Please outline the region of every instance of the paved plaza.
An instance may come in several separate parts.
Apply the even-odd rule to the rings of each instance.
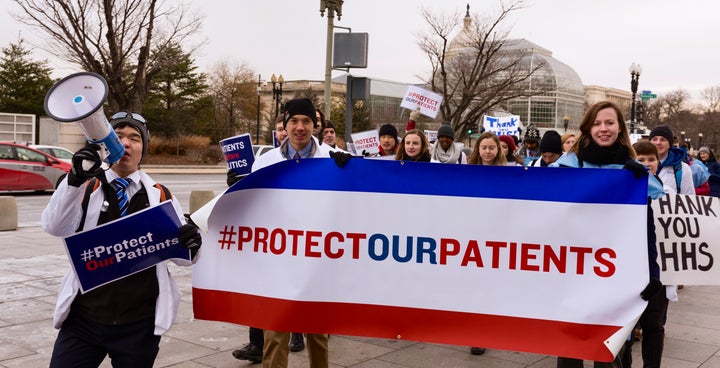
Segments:
[[[54,304],[61,279],[68,267],[61,240],[45,234],[39,226],[27,226],[14,231],[0,232],[0,359],[0,367],[47,367],[57,331],[51,327]],[[522,367],[545,368],[555,367],[555,357],[490,349],[482,356],[470,356],[468,347],[333,335],[329,342],[331,367],[378,368],[423,367]],[[171,272],[184,293],[178,317],[173,327],[162,338],[156,367],[261,367],[232,358],[231,351],[248,341],[247,327],[224,323],[196,320],[192,318],[191,287],[191,269],[171,265]],[[680,302],[670,304],[663,368],[720,368],[720,286],[688,286],[680,291]],[[307,367],[307,350],[291,354],[289,367]],[[637,343],[634,352],[635,366],[642,366]],[[102,366],[111,367],[107,359]]]

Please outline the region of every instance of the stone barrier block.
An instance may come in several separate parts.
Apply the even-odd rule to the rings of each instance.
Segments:
[[[213,191],[206,190],[204,191],[191,191],[189,202],[189,208],[191,214],[214,198],[215,196]]]
[[[18,213],[16,201],[14,197],[10,196],[0,196],[0,231],[16,230],[18,226]]]

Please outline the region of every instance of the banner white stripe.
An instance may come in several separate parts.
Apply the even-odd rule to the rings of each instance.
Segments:
[[[641,307],[629,307],[647,282],[647,249],[643,231],[626,232],[628,218],[644,218],[645,206],[583,204],[537,201],[352,192],[335,192],[269,189],[254,189],[230,193],[215,208],[210,224],[222,224],[206,233],[199,262],[216,269],[216,273],[193,273],[193,283],[195,287],[243,293],[294,300],[342,302],[400,306],[611,325],[621,324],[641,312]],[[360,243],[358,259],[350,258],[352,246],[333,242],[333,250],[342,249],[346,252],[340,259],[318,258],[252,252],[252,244],[245,244],[240,253],[235,244],[228,249],[220,249],[221,231],[225,225],[238,227],[317,231],[323,234],[338,230],[368,234]],[[568,252],[566,273],[557,272],[553,266],[548,272],[520,270],[520,250],[516,256],[516,269],[509,269],[509,251],[499,252],[497,269],[492,267],[492,248],[486,246],[486,241],[516,242],[521,250],[521,243],[540,244],[528,252],[528,266],[542,265],[542,250],[547,243],[556,252],[574,246],[591,249],[612,248],[617,256],[612,260],[616,272],[609,278],[598,276],[592,269],[598,264],[592,256],[586,254],[582,276],[576,273],[577,253]],[[439,250],[426,253],[418,264],[416,251],[409,262],[397,262],[391,255],[381,261],[371,259],[367,246],[371,234],[398,235],[401,249],[397,256],[405,256],[406,237],[411,236],[414,243],[421,237],[435,240],[437,249],[441,238],[455,238],[460,245],[460,254],[448,257],[446,265],[430,263],[432,253],[439,264]],[[484,266],[480,269],[472,262],[466,266],[460,265],[465,249],[471,240],[476,240]],[[623,307],[593,315],[584,315],[591,307],[604,304],[609,293],[628,302]],[[263,207],[284,209],[280,211],[238,211],[232,208],[240,204],[246,207],[257,206],[260,200]],[[440,219],[450,213],[472,221],[447,222]],[[304,236],[297,246],[299,255],[305,250]],[[323,251],[323,237],[315,237],[320,244],[312,250]],[[307,212],[312,207],[312,214],[335,214],[321,219]],[[222,219],[222,213],[241,214],[229,219]],[[528,300],[533,301],[535,307],[528,311]],[[352,203],[354,207],[343,210],[345,203]],[[333,201],[321,200],[332,194]],[[597,223],[588,227],[588,220]]]

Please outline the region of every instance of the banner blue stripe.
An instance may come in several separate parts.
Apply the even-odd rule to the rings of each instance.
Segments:
[[[397,193],[402,194],[435,195],[585,203],[610,204],[647,204],[647,179],[636,179],[629,170],[584,168],[557,168],[463,165],[396,161],[353,158],[343,168],[337,167],[331,158],[288,160],[269,166],[247,176],[227,191],[259,188]]]

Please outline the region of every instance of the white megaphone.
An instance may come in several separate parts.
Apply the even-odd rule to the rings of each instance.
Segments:
[[[90,72],[81,72],[70,75],[55,83],[46,95],[44,105],[46,113],[56,121],[77,123],[83,131],[89,142],[98,144],[103,148],[100,154],[102,159],[109,163],[116,163],[123,157],[125,150],[117,135],[105,116],[102,106],[108,94],[108,86],[106,80],[98,74]]]

